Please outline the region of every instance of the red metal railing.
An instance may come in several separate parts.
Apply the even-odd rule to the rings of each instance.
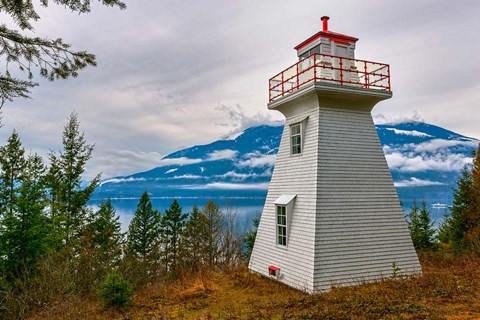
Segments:
[[[369,89],[386,90],[390,91],[390,69],[389,65],[375,62],[347,58],[329,55],[315,53],[302,60],[281,72],[269,80],[269,101],[271,102],[307,85],[309,82],[325,82]]]

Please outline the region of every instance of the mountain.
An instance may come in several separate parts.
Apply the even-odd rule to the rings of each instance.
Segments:
[[[236,135],[204,145],[195,146],[175,152],[163,158],[159,166],[148,171],[103,180],[100,187],[95,192],[94,198],[120,198],[139,197],[145,189],[153,196],[170,197],[265,197],[273,169],[283,127],[262,125],[250,128]],[[403,122],[405,123],[375,125],[400,198],[404,206],[409,206],[414,198],[420,201],[424,199],[431,203],[439,203],[450,204],[452,200],[451,190],[463,166],[471,160],[471,152],[480,142],[476,139],[467,137],[434,125],[420,122]]]

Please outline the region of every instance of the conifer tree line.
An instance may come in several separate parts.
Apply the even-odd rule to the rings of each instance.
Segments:
[[[473,163],[465,165],[457,181],[457,185],[453,192],[453,204],[451,210],[445,213],[443,223],[439,229],[439,240],[444,243],[450,246],[456,254],[468,253],[480,254],[480,143],[478,149],[472,152]]]
[[[64,129],[62,138],[63,148],[48,155],[49,166],[45,164],[40,155],[26,152],[16,131],[12,133],[5,145],[0,148],[0,319],[17,319],[37,306],[45,305],[67,294],[96,295],[103,280],[121,276],[136,288],[161,279],[174,279],[179,276],[205,270],[223,269],[237,266],[243,262],[243,236],[234,229],[235,215],[233,210],[223,210],[211,200],[201,209],[196,204],[190,213],[183,212],[179,203],[175,199],[163,214],[153,208],[148,192],[144,192],[126,232],[122,232],[119,218],[109,198],[96,209],[87,204],[100,180],[100,175],[95,176],[86,186],[82,179],[87,161],[91,158],[94,147],[86,142],[84,135],[80,130],[78,116],[72,112]]]
[[[480,143],[477,150],[472,151],[473,163],[466,164],[457,180],[456,186],[453,190],[453,206],[445,211],[442,223],[435,230],[426,201],[422,201],[420,207],[415,200],[409,212],[405,215],[414,247],[418,249],[438,249],[442,247],[447,249],[451,249],[455,254],[480,254]]]
[[[126,234],[125,255],[125,274],[132,272],[137,274],[128,276],[136,284],[141,284],[166,274],[172,277],[187,273],[192,273],[203,270],[222,269],[238,266],[242,261],[243,236],[234,230],[233,220],[228,221],[232,216],[222,211],[218,205],[211,200],[201,209],[195,204],[190,213],[183,213],[178,201],[174,200],[162,216],[158,210],[153,209],[147,192],[144,192],[137,207]],[[144,273],[139,275],[139,270]]]

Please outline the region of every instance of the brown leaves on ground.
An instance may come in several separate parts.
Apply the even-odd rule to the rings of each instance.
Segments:
[[[397,280],[386,280],[378,283],[368,284],[353,287],[335,288],[324,294],[308,295],[249,272],[245,269],[239,269],[228,272],[202,272],[195,275],[185,276],[173,282],[151,284],[136,292],[133,304],[128,308],[121,310],[104,310],[97,300],[69,297],[31,316],[30,319],[195,319],[433,319],[480,319],[480,257],[456,257],[444,252],[419,253],[422,262],[423,276],[415,278],[405,278]]]

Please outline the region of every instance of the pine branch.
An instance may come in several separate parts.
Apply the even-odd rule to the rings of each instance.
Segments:
[[[60,39],[52,40],[35,37],[24,36],[14,30],[9,29],[4,25],[0,25],[0,56],[6,56],[7,63],[16,63],[21,71],[25,71],[29,73],[29,78],[32,78],[32,71],[33,67],[40,67],[40,75],[52,81],[56,79],[64,79],[70,76],[76,77],[79,70],[84,68],[89,65],[96,66],[95,56],[84,51],[76,51],[70,50],[70,45],[65,43]]]
[[[0,56],[4,56],[7,63],[6,75],[1,75],[1,84],[0,99],[3,103],[8,100],[10,101],[14,98],[19,97],[28,98],[30,93],[29,89],[37,84],[30,81],[26,81],[10,77],[9,68],[10,64],[16,64],[19,70],[27,73],[29,79],[33,79],[33,69],[38,68],[40,76],[52,81],[58,79],[65,79],[69,77],[77,77],[78,71],[88,66],[96,66],[95,55],[82,51],[72,51],[69,44],[64,43],[62,39],[51,40],[34,37],[30,37],[22,35],[16,31],[8,29],[5,25],[0,25]]]
[[[30,89],[37,85],[37,84],[30,81],[26,81],[19,79],[13,78],[7,75],[0,74],[0,110],[6,101],[13,101],[14,98],[29,98]]]
[[[0,56],[5,58],[5,69],[0,72],[0,109],[6,101],[11,101],[15,98],[30,98],[30,89],[39,84],[32,82],[34,69],[39,69],[39,75],[51,81],[58,79],[64,79],[78,76],[78,71],[88,66],[96,66],[95,56],[85,51],[74,51],[70,49],[70,44],[65,43],[62,39],[51,40],[46,38],[32,37],[26,36],[15,30],[10,29],[4,24],[0,24]],[[32,22],[41,19],[31,0],[0,0],[0,12],[9,15],[21,30],[34,30]],[[87,13],[91,11],[91,0],[52,0],[53,4],[61,5],[74,12]],[[20,71],[27,73],[28,80],[22,80],[10,76],[9,68],[12,64],[17,66]],[[119,0],[99,0],[103,5],[125,9],[127,5]],[[49,0],[40,0],[40,5],[48,8]]]
[[[36,21],[40,19],[40,17],[36,11],[34,6],[31,0],[0,0],[0,12],[4,12],[11,16],[15,23],[23,30],[28,29],[33,31],[33,27],[31,21]],[[53,3],[64,6],[74,12],[83,13],[87,13],[91,11],[91,0],[53,0]],[[115,6],[121,9],[125,9],[126,5],[122,1],[116,0],[97,0],[106,6],[115,7]],[[41,0],[40,2],[42,7],[48,7],[49,3],[48,0]]]

